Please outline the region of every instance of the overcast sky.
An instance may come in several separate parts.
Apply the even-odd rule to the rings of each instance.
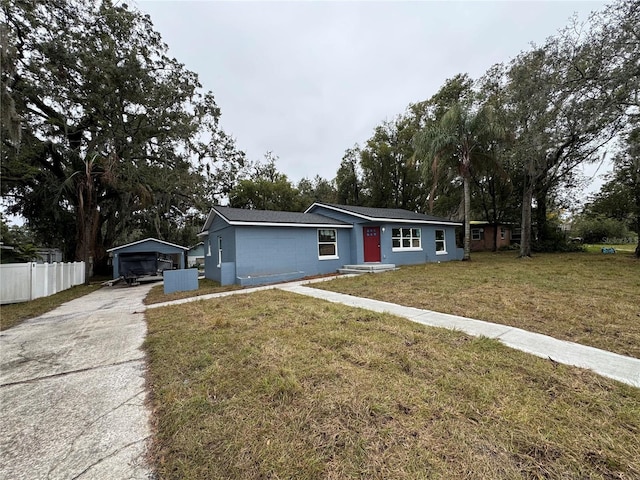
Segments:
[[[591,1],[391,2],[352,2],[309,1],[287,2],[153,1],[138,0],[132,3],[149,15],[173,56],[198,74],[204,89],[212,91],[222,112],[221,123],[224,130],[236,137],[237,145],[253,160],[261,159],[268,150],[278,156],[277,168],[295,182],[318,174],[328,179],[334,178],[345,150],[357,143],[363,145],[372,134],[375,126],[403,112],[408,105],[432,97],[447,79],[459,73],[467,73],[475,80],[496,62],[508,62],[532,43],[540,44],[567,24],[572,13],[585,20],[590,11],[602,9],[606,2]]]

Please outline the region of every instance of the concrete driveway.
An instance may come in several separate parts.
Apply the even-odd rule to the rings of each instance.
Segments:
[[[145,463],[146,443],[150,435],[149,414],[145,404],[145,359],[140,348],[146,333],[142,300],[152,285],[103,288],[84,297],[71,301],[42,316],[0,333],[0,479],[147,479],[152,477]]]

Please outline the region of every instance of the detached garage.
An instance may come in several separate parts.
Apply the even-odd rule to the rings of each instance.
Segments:
[[[107,250],[112,258],[113,270],[113,279],[123,277],[128,281],[144,276],[152,276],[161,275],[164,270],[185,268],[185,255],[188,248],[153,238],[149,238]]]

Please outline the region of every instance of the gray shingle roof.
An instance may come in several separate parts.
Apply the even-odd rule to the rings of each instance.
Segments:
[[[397,220],[437,223],[452,223],[456,224],[460,223],[439,217],[409,211],[404,209],[382,208],[365,207],[333,204],[317,202],[315,205],[328,207],[346,212],[352,213],[372,220],[376,219]]]
[[[399,209],[377,208],[352,206],[324,203],[315,203],[305,212],[293,212],[243,209],[218,206],[213,207],[204,225],[200,235],[204,235],[211,225],[215,216],[219,215],[230,224],[239,225],[272,225],[316,226],[333,226],[337,228],[352,228],[354,224],[334,219],[327,216],[315,213],[307,213],[315,207],[324,207],[352,214],[359,217],[373,221],[393,221],[409,223],[413,222],[422,223],[453,225],[460,225],[460,223],[442,218]]]
[[[226,220],[233,223],[237,222],[242,223],[274,223],[308,225],[325,225],[350,226],[350,224],[321,215],[310,213],[260,210],[254,210],[215,206],[212,208]]]

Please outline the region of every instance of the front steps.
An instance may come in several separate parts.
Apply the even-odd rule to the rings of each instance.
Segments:
[[[365,264],[349,265],[345,265],[337,271],[341,274],[351,274],[374,273],[381,273],[387,271],[392,271],[397,269],[395,264],[369,263],[363,263]]]

